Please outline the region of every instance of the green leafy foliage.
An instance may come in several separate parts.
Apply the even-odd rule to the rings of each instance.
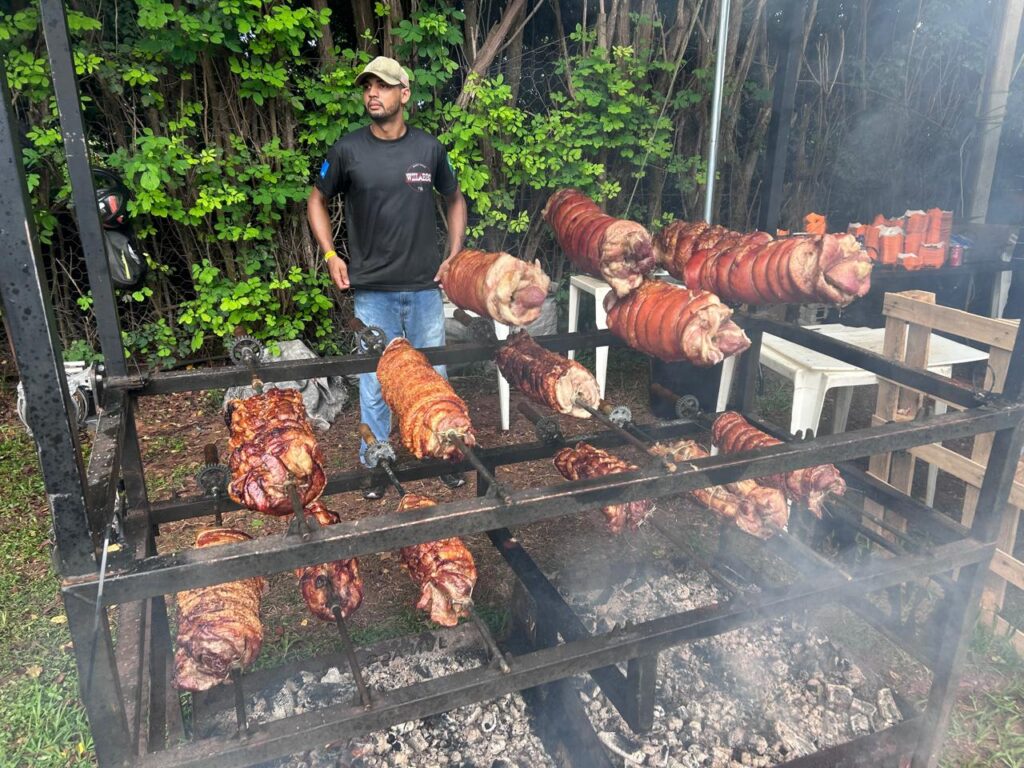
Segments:
[[[253,0],[186,1],[136,0],[117,9],[87,0],[68,16],[95,162],[120,174],[130,189],[134,233],[154,268],[144,287],[121,294],[123,339],[131,356],[163,367],[221,351],[223,339],[239,329],[268,341],[302,338],[322,352],[336,351],[338,342],[331,318],[336,302],[306,232],[304,205],[314,172],[331,143],[366,121],[355,77],[372,55],[353,46],[322,50],[322,32],[331,15],[299,0],[267,4]],[[629,45],[597,50],[581,30],[576,35],[592,47],[557,67],[559,79],[571,71],[571,90],[551,86],[524,106],[502,74],[472,78],[464,107],[454,103],[465,14],[452,4],[427,3],[393,25],[394,54],[409,66],[413,81],[407,117],[413,124],[437,135],[447,146],[471,210],[470,240],[522,242],[543,228],[536,200],[557,187],[571,185],[620,208],[653,162],[681,169],[697,159],[673,157],[671,112],[692,105],[701,95],[683,89],[669,106],[651,83],[670,63],[638,54]],[[54,275],[68,357],[91,359],[97,354],[91,304],[76,248],[62,140],[42,46],[39,13],[30,8],[0,15],[0,47],[17,107],[30,126],[24,157],[38,230]],[[557,274],[560,253],[540,253]],[[377,4],[378,18],[389,19],[389,6]]]

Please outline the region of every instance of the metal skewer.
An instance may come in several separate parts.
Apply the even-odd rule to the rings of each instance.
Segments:
[[[339,598],[329,578],[321,574],[316,577],[315,584],[316,588],[326,592],[329,604],[337,626],[341,646],[355,681],[361,703],[366,708],[370,708],[372,704],[370,692],[364,680],[351,638],[347,630]]]
[[[304,540],[315,530],[320,526],[315,517],[307,516],[296,486],[293,480],[289,480],[286,485],[294,516],[288,527],[286,535],[301,535]]]
[[[602,401],[598,408],[594,408],[578,396],[575,401],[576,406],[581,407],[601,422],[615,431],[629,443],[660,462],[665,469],[671,472],[675,472],[675,465],[665,456],[655,453],[648,444],[644,442],[623,426],[624,422],[620,423],[620,419],[612,419],[615,410],[608,402]],[[610,408],[612,413],[608,412]]]
[[[513,504],[512,500],[498,482],[493,474],[468,445],[459,434],[452,430],[441,435],[442,440],[454,444],[486,481],[489,489],[493,489],[496,496],[507,504]]]
[[[233,667],[230,672],[230,677],[233,687],[237,727],[239,735],[244,737],[248,735],[249,731],[245,702],[245,696],[242,684],[241,670],[237,667]]]
[[[394,472],[393,465],[396,460],[396,453],[388,441],[379,441],[366,423],[360,423],[358,429],[359,435],[367,445],[365,457],[367,465],[373,470],[379,469],[383,471],[386,477],[402,498],[407,493]]]
[[[466,610],[470,619],[477,630],[486,648],[490,660],[497,663],[501,673],[509,673],[511,669],[504,655],[501,651],[489,628],[477,612],[472,598],[468,598],[465,602],[454,604],[456,610]]]

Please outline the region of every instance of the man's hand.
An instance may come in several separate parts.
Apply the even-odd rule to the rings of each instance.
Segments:
[[[331,279],[335,286],[342,290],[347,290],[351,287],[346,263],[338,256],[332,256],[326,263]]]
[[[434,281],[443,287],[443,283],[449,269],[452,256],[450,256],[441,263],[437,272],[434,277]]]

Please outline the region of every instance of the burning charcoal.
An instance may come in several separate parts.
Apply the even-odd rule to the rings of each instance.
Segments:
[[[418,752],[423,752],[429,748],[429,744],[422,734],[417,729],[408,735],[407,742],[412,748]]]
[[[842,685],[826,684],[826,700],[830,706],[843,710],[848,709],[852,703],[853,699],[853,692],[849,687]]]
[[[866,683],[866,677],[861,669],[849,659],[842,659],[840,664],[842,671],[842,676],[847,684],[855,689],[859,688]]]
[[[869,733],[871,730],[871,726],[869,718],[865,714],[855,713],[850,717],[850,726],[855,736],[856,735],[863,735]]]
[[[609,750],[625,759],[634,763],[639,764],[644,760],[645,754],[636,742],[617,733],[604,731],[598,734],[598,738]]]
[[[320,679],[320,683],[331,684],[336,684],[341,683],[345,678],[337,667],[331,667]]]
[[[271,703],[271,719],[275,720],[289,717],[295,714],[295,699],[292,693],[285,687],[280,690]]]
[[[484,734],[489,734],[493,732],[497,726],[497,717],[491,712],[486,712],[481,719],[479,727]]]
[[[877,695],[878,715],[887,725],[891,725],[902,720],[902,715],[897,705],[891,689],[887,688],[880,689]]]
[[[782,742],[782,746],[786,753],[787,758],[798,757],[811,754],[817,750],[814,744],[796,731],[794,727],[781,720],[774,723],[775,729],[779,737]]]
[[[758,755],[765,755],[768,750],[768,741],[762,736],[756,736],[750,741],[750,746],[754,753]]]
[[[863,714],[870,719],[876,714],[877,710],[876,706],[860,699],[855,698],[851,703],[851,711],[856,714]]]

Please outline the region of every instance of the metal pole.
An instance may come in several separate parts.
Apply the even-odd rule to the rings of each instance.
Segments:
[[[806,0],[793,0],[784,12],[785,39],[785,50],[780,53],[775,79],[772,113],[766,143],[768,154],[765,160],[765,188],[758,225],[761,230],[774,234],[779,227],[788,155],[791,123],[794,110],[802,50],[803,32],[807,6]]]
[[[97,567],[93,534],[90,530],[85,501],[85,476],[75,419],[70,416],[71,407],[58,336],[32,213],[15,129],[17,124],[4,70],[0,67],[0,189],[4,190],[5,205],[0,206],[0,292],[6,324],[25,394],[27,421],[35,437],[44,481],[51,505],[60,574],[66,576],[94,573]]]
[[[78,227],[87,266],[100,344],[107,375],[124,375],[127,371],[114,290],[107,261],[105,241],[99,217],[87,141],[63,0],[40,0],[40,8],[57,106],[61,123]]]
[[[727,54],[730,6],[730,0],[722,0],[721,5],[716,54],[715,79],[712,102],[711,133],[708,154],[706,192],[704,210],[704,220],[711,224],[714,195],[714,185],[716,172],[724,83],[725,63]]]

